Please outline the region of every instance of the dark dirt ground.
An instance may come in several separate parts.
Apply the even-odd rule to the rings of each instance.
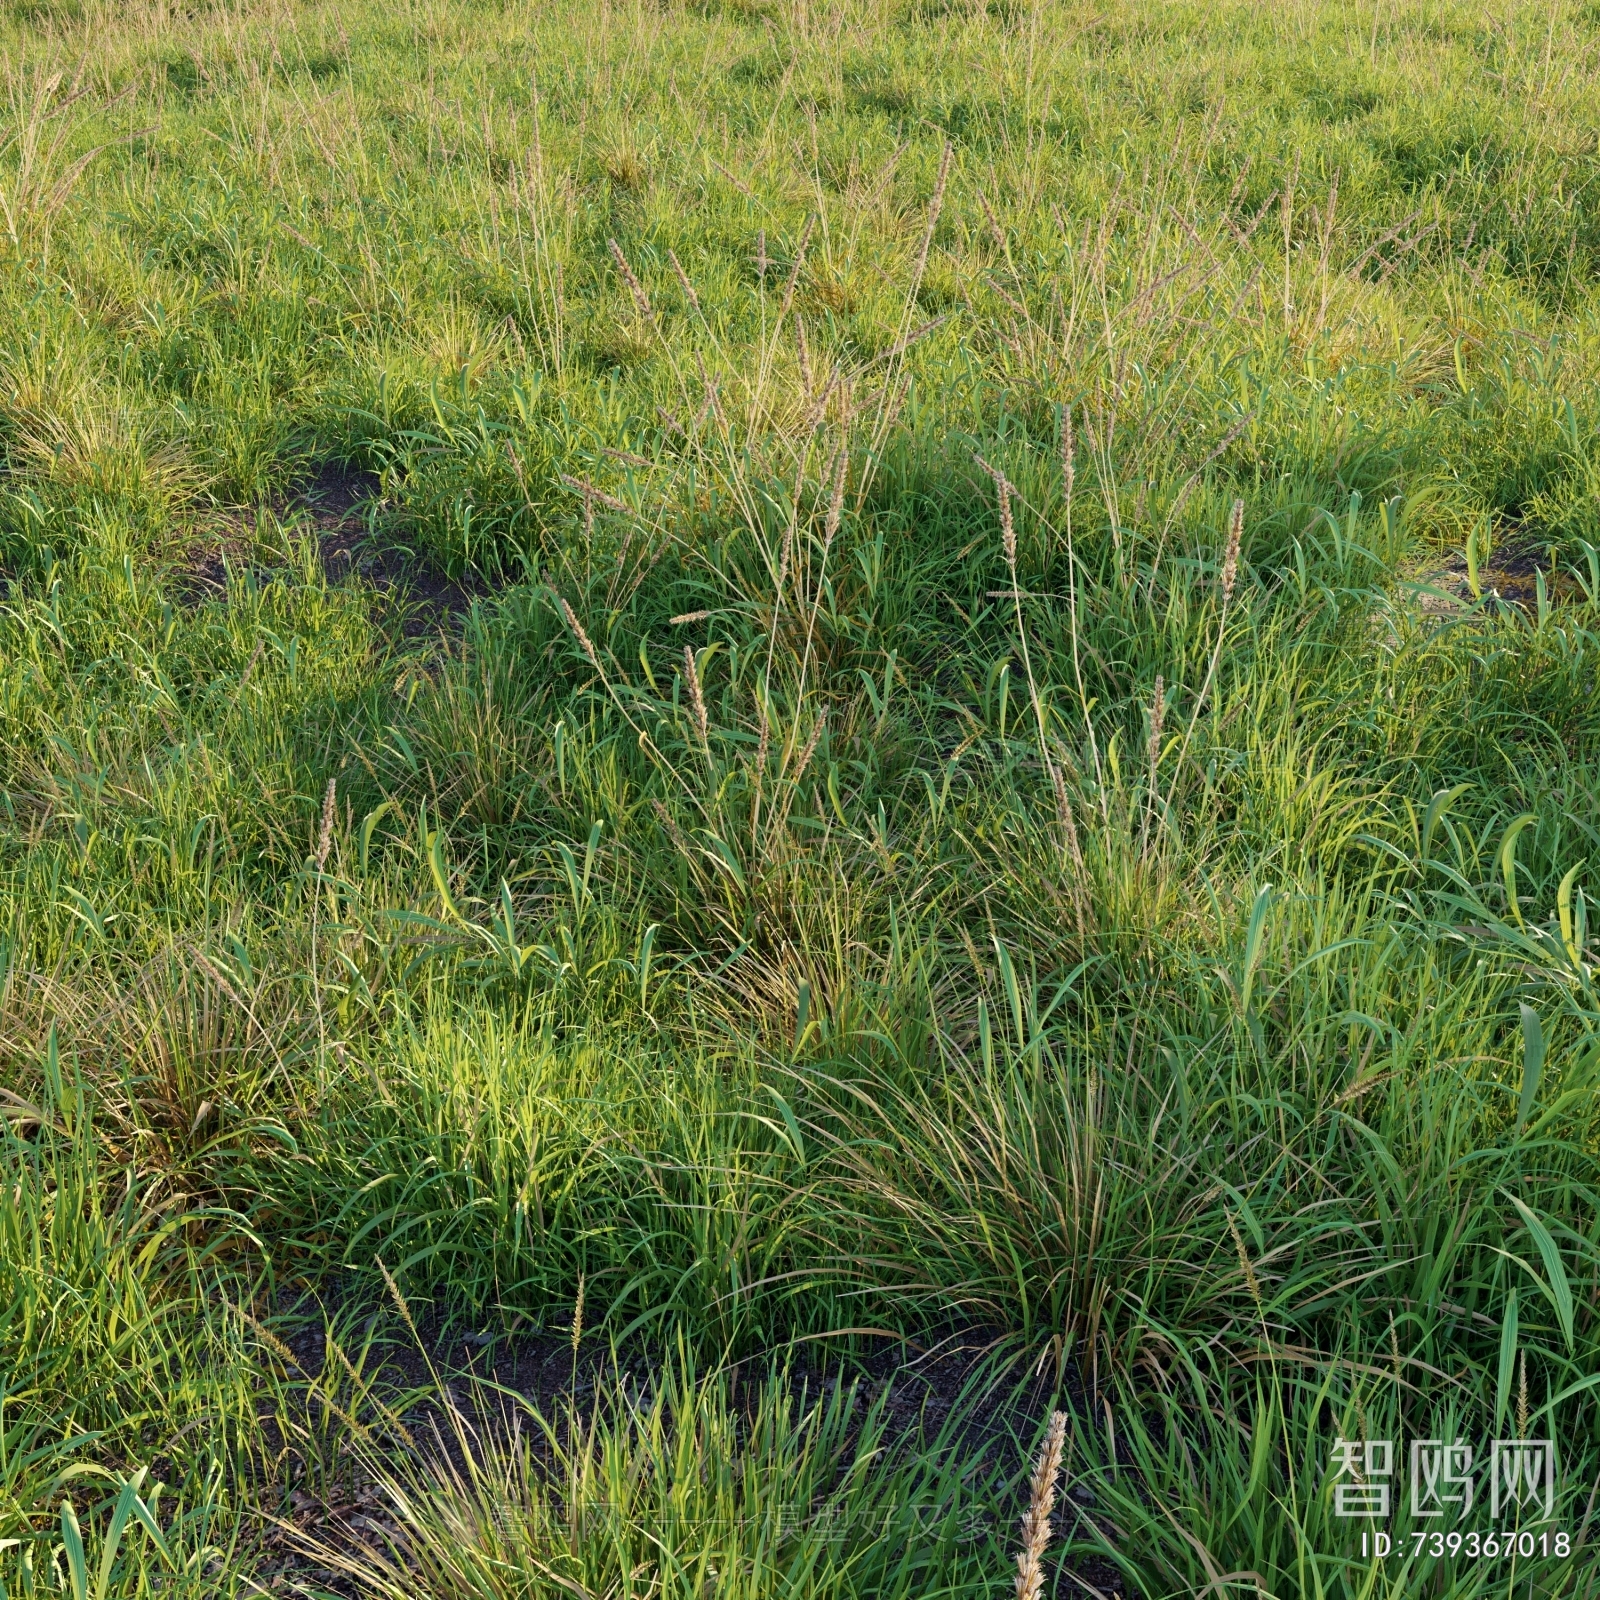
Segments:
[[[814,1399],[836,1382],[857,1383],[867,1404],[884,1398],[890,1444],[907,1449],[924,1448],[958,1410],[964,1416],[945,1443],[973,1459],[986,1458],[1015,1477],[1016,1518],[1024,1511],[1030,1463],[1024,1456],[1052,1403],[1086,1414],[1092,1405],[1077,1371],[1069,1366],[1058,1391],[1051,1374],[1019,1361],[992,1330],[968,1326],[924,1345],[886,1337],[869,1354],[827,1357],[816,1344],[790,1350],[787,1378],[796,1396]],[[442,1321],[424,1318],[413,1336],[388,1316],[384,1343],[367,1363],[372,1393],[404,1420],[420,1451],[460,1456],[435,1380],[476,1433],[504,1433],[513,1394],[550,1420],[560,1438],[571,1406],[583,1413],[614,1391],[647,1392],[663,1363],[663,1353],[642,1344],[618,1351],[593,1334],[581,1341],[576,1357],[566,1331],[531,1333],[493,1341]],[[307,1538],[337,1547],[393,1533],[380,1493],[349,1463],[314,1480],[287,1460],[278,1480],[284,1511],[267,1538],[269,1593],[294,1593],[298,1586],[353,1599],[362,1593],[348,1579],[321,1565],[301,1544]],[[1093,1559],[1077,1562],[1072,1576],[1058,1568],[1046,1592],[1061,1600],[1129,1594],[1114,1567]],[[303,1380],[322,1373],[329,1356],[321,1317],[306,1320],[286,1342]],[[734,1404],[743,1386],[753,1405],[769,1375],[772,1352],[729,1366]],[[1087,1516],[1088,1491],[1068,1488],[1057,1506],[1056,1526],[1067,1516]],[[343,1349],[351,1352],[349,1319],[341,1317]]]
[[[1416,605],[1426,616],[1453,617],[1479,603],[1517,606],[1532,614],[1537,608],[1538,573],[1545,574],[1547,600],[1554,605],[1575,588],[1569,576],[1552,570],[1545,550],[1511,542],[1497,543],[1488,559],[1481,563],[1478,576],[1482,600],[1476,603],[1471,590],[1465,554],[1458,551],[1426,564],[1410,581],[1417,586]]]
[[[279,521],[314,533],[324,575],[333,584],[353,578],[377,592],[384,602],[385,621],[408,639],[458,632],[468,610],[486,591],[471,579],[453,580],[418,555],[384,539],[379,531],[380,485],[376,475],[340,462],[324,462],[306,484],[272,508]],[[224,511],[207,536],[192,546],[178,582],[186,602],[196,605],[226,590],[228,571],[249,564],[253,542],[248,532],[247,511]]]

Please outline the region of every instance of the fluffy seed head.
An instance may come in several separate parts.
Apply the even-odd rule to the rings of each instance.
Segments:
[[[319,872],[323,869],[330,851],[335,811],[336,779],[330,778],[325,791],[315,861]]]
[[[760,703],[760,731],[759,742],[755,765],[758,783],[766,768],[770,747],[771,721],[766,701],[762,699]]]
[[[796,340],[799,370],[804,394],[809,397],[813,389],[813,377],[803,319],[798,311],[795,315]]]
[[[249,659],[240,677],[236,693],[242,691],[248,681],[263,652],[266,642],[264,638],[259,638]]]
[[[274,1334],[241,1309],[237,1308],[241,1319],[249,1325],[263,1344],[286,1365],[302,1371],[299,1362],[290,1348]]]
[[[793,539],[794,528],[792,522],[785,527],[781,551],[776,590],[776,602],[781,605],[783,592],[786,584],[792,559]]]
[[[987,197],[980,188],[978,195],[979,201],[993,236],[1002,256],[1006,255],[1008,251],[1006,236]]]
[[[697,350],[696,355],[697,368],[705,394],[704,404],[695,422],[696,429],[702,424],[707,416],[714,416],[721,427],[726,430],[728,425],[717,395],[717,390],[710,377],[701,352]]]
[[[1242,1271],[1253,1299],[1259,1308],[1262,1301],[1261,1287],[1253,1265],[1250,1259],[1237,1224],[1232,1214],[1227,1213],[1227,1223],[1235,1245]]]
[[[567,623],[591,664],[598,672],[599,664],[595,649],[585,630],[568,602],[562,597],[560,601],[561,610]]]
[[[394,1278],[379,1256],[376,1260],[392,1298],[404,1322],[415,1338],[419,1337],[409,1307]]]
[[[1052,1415],[1030,1483],[1030,1505],[1022,1521],[1023,1544],[1017,1558],[1018,1570],[1015,1585],[1016,1600],[1039,1600],[1044,1584],[1043,1557],[1051,1536],[1050,1516],[1055,1504],[1056,1484],[1061,1462],[1067,1418],[1064,1412],[1057,1411]]]
[[[669,249],[668,253],[669,261],[678,279],[686,298],[697,313],[701,310],[700,303],[692,283],[680,263],[674,252]]]
[[[834,480],[825,525],[825,548],[830,548],[841,523],[848,469],[848,450],[842,446],[837,457]]]
[[[806,411],[804,425],[807,431],[818,426],[826,414],[829,403],[836,389],[841,387],[839,367],[834,366],[825,381],[814,395]]]
[[[686,644],[684,652],[686,679],[689,689],[691,709],[702,744],[706,744],[708,737],[708,715],[703,697],[693,648]]]
[[[595,502],[616,513],[624,515],[633,515],[633,509],[628,503],[602,490],[587,480],[562,474],[558,478],[564,487],[578,494],[587,502]]]
[[[617,241],[613,238],[607,241],[609,249],[621,275],[630,291],[640,315],[647,321],[652,320],[653,314],[649,301],[644,289],[628,263]]]
[[[809,216],[801,234],[789,276],[786,282],[778,318],[780,328],[787,316],[793,301],[815,221],[815,216]]]
[[[1015,581],[1017,548],[1008,479],[1001,475],[997,480],[999,508],[1004,555],[1010,571]]]
[[[975,452],[973,459],[993,480],[996,486],[1002,535],[1003,551],[1015,585],[1016,539],[1011,502],[1012,487],[1004,473]]]
[[[821,736],[825,724],[827,712],[825,707],[814,724],[807,742],[802,751],[795,773],[793,782],[798,784],[806,771]]]
[[[1063,407],[1060,432],[1060,451],[1062,467],[1063,496],[1069,502],[1073,491],[1075,475],[1075,440],[1072,407],[1070,403]]]
[[[913,285],[920,285],[944,200],[947,181],[953,153],[952,145],[947,142],[944,147],[935,187],[929,206],[926,226],[912,278]]]
[[[1244,520],[1244,501],[1237,497],[1232,503],[1224,561],[1221,576],[1221,584],[1225,601],[1231,599],[1236,580]]]

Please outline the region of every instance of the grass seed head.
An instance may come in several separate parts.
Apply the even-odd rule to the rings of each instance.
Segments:
[[[1013,578],[1015,588],[1016,539],[1011,501],[1013,488],[1004,474],[975,451],[972,458],[993,480],[996,486],[1004,556]]]
[[[802,316],[797,312],[795,316],[796,339],[798,363],[803,393],[808,399],[813,390],[814,383],[804,325]]]
[[[380,1256],[375,1259],[393,1300],[405,1324],[420,1345],[421,1340],[408,1305],[395,1280]]]
[[[713,382],[706,367],[702,353],[696,350],[696,359],[698,371],[704,391],[704,402],[694,424],[697,429],[709,415],[714,417],[722,429],[726,432],[728,427],[727,420],[718,397],[717,388]]]
[[[1221,585],[1225,601],[1230,599],[1235,586],[1244,520],[1244,503],[1242,498],[1235,498],[1231,509],[1225,553],[1221,577]]]
[[[781,605],[783,592],[788,578],[792,559],[794,532],[792,520],[785,528],[781,550],[776,589],[775,603]]]
[[[943,204],[953,151],[950,143],[946,142],[943,149],[934,191],[929,204],[927,221],[912,280],[914,286],[920,286],[925,271],[928,254],[932,243]]]
[[[1009,483],[1002,475],[997,481],[999,507],[1004,555],[1011,575],[1015,581],[1017,550]]]
[[[621,499],[602,490],[588,480],[560,473],[559,480],[563,486],[582,497],[585,502],[594,502],[613,512],[624,515],[633,515],[633,507]],[[589,518],[592,524],[592,511]]]
[[[563,596],[559,602],[564,618],[596,672],[600,670],[597,654],[593,645],[583,626],[570,605]]]
[[[826,721],[827,711],[825,706],[814,723],[806,744],[803,749],[792,781],[797,785],[805,774],[821,736]]]
[[[335,813],[336,779],[330,778],[327,784],[324,797],[318,840],[315,857],[316,866],[319,873],[323,870],[331,848],[331,839]]]
[[[1227,1216],[1227,1224],[1233,1239],[1241,1268],[1252,1298],[1259,1309],[1262,1303],[1261,1287],[1238,1226],[1231,1212]]]
[[[770,748],[771,720],[766,699],[762,698],[759,703],[760,717],[760,733],[755,765],[758,780],[765,771]]]
[[[801,234],[789,276],[786,282],[778,319],[780,329],[791,308],[815,222],[815,216],[809,216]]]
[[[825,523],[825,549],[830,548],[840,526],[848,473],[848,452],[846,447],[841,446],[836,461],[834,480]]]
[[[275,1355],[287,1367],[302,1370],[298,1359],[291,1348],[241,1306],[236,1307],[230,1306],[255,1333],[263,1345]]]
[[[978,191],[978,199],[998,249],[1003,258],[1008,254],[1008,246],[1006,236],[986,194],[980,187]]]
[[[1057,1411],[1052,1415],[1030,1482],[1030,1504],[1022,1522],[1023,1543],[1017,1558],[1018,1571],[1015,1582],[1015,1600],[1040,1600],[1044,1583],[1043,1560],[1051,1535],[1050,1517],[1054,1507],[1067,1419],[1065,1412]]]
[[[687,644],[684,648],[685,670],[693,716],[700,739],[703,745],[707,742],[709,722],[698,673],[694,650]]]
[[[617,241],[613,238],[608,240],[608,246],[621,276],[629,289],[641,317],[648,322],[653,320],[653,312],[645,290],[628,263]]]
[[[701,308],[696,291],[674,252],[669,249],[668,258],[687,300],[696,313],[700,313]]]
[[[805,413],[804,424],[805,431],[809,432],[816,428],[825,416],[830,402],[836,389],[842,391],[841,416],[846,418],[848,411],[848,390],[842,385],[840,369],[835,364],[827,378],[816,391]]]

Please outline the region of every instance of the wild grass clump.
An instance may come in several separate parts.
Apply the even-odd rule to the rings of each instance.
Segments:
[[[645,1381],[629,1373],[597,1395],[592,1408],[549,1417],[512,1397],[486,1395],[488,1420],[452,1404],[405,1464],[374,1451],[367,1458],[387,1532],[379,1537],[307,1541],[311,1554],[373,1595],[504,1596],[649,1583],[673,1593],[722,1592],[759,1594],[795,1584],[825,1596],[911,1595],[937,1584],[981,1581],[985,1542],[973,1535],[989,1514],[996,1475],[965,1472],[948,1439],[933,1433],[916,1459],[893,1451],[885,1402],[833,1381],[816,1393],[788,1372],[776,1371],[735,1407],[727,1374],[701,1374],[680,1356]]]

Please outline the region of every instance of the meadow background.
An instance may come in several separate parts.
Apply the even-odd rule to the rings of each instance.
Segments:
[[[1571,0],[809,4],[11,3],[0,19],[0,1573],[5,1595],[237,1595],[323,1587],[442,1600],[539,1595],[968,1596],[1006,1591],[1030,1456],[1056,1402],[1070,1421],[1046,1592],[1370,1597],[1591,1594],[1600,1422],[1600,1010],[1589,908],[1600,850],[1600,7]],[[1374,1566],[1331,1504],[1336,1436],[1555,1439],[1564,1554],[1476,1561],[1402,1552]],[[564,1401],[441,1389],[453,1368],[541,1339],[574,1352]],[[881,1363],[953,1342],[988,1354],[948,1409],[907,1425]]]

